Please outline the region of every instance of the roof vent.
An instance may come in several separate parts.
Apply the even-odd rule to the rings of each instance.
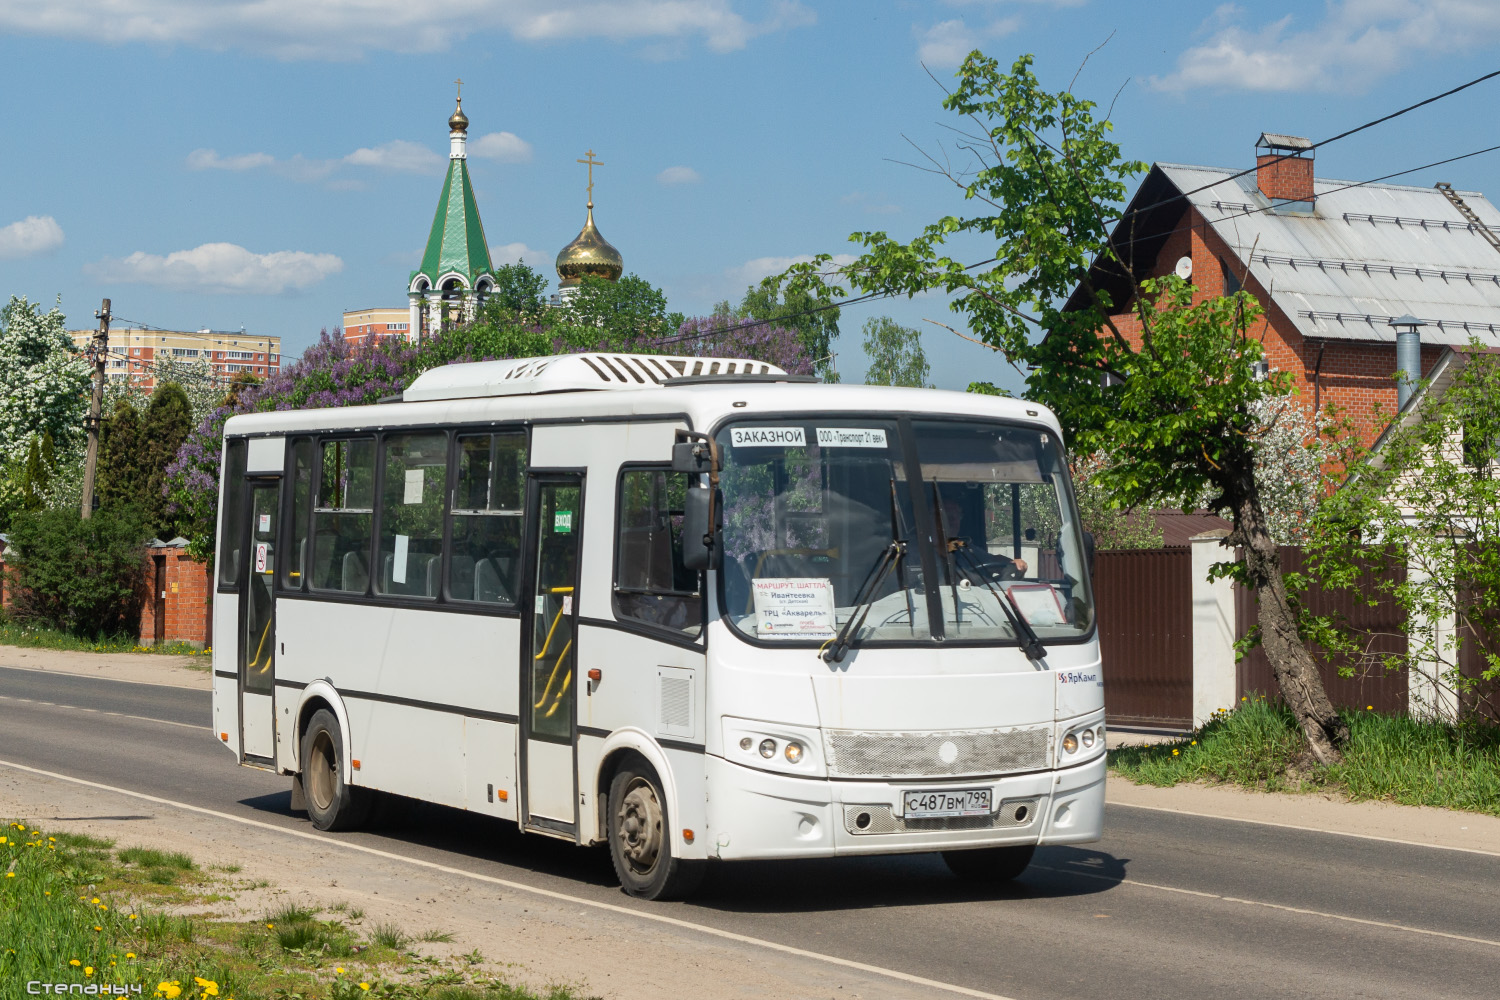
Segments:
[[[403,394],[403,401],[438,400],[609,389],[618,390],[658,388],[673,379],[698,376],[718,376],[727,380],[739,377],[786,375],[783,369],[767,363],[745,359],[684,357],[660,355],[581,353],[532,358],[455,364],[428,370],[418,377]]]
[[[1262,133],[1256,144],[1257,162],[1257,182],[1260,193],[1274,203],[1290,203],[1283,207],[1301,211],[1311,211],[1315,203],[1313,162],[1314,156],[1314,144],[1306,138],[1274,133]]]

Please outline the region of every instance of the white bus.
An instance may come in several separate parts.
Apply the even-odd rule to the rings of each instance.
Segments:
[[[323,831],[358,827],[380,794],[411,797],[514,821],[522,830],[586,844],[608,842],[623,889],[642,898],[680,897],[693,890],[708,861],[936,851],[964,879],[1013,879],[1038,845],[1089,842],[1101,837],[1105,780],[1103,687],[1086,550],[1055,416],[1035,403],[946,391],[818,384],[759,362],[603,354],[451,365],[422,374],[400,398],[380,405],[237,415],[225,424],[214,620],[214,733],[242,763],[292,776],[294,803]]]

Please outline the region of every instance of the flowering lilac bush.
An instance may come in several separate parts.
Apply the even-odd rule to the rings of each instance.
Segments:
[[[347,344],[338,331],[322,333],[318,342],[264,384],[241,389],[233,399],[211,411],[184,443],[168,470],[166,494],[186,527],[190,554],[199,559],[209,559],[214,551],[223,427],[230,416],[241,413],[372,404],[404,390],[421,372],[441,365],[474,361],[593,351],[745,357],[774,364],[793,374],[810,374],[814,368],[795,331],[772,325],[751,326],[709,317],[688,319],[670,336],[621,339],[607,330],[559,321],[548,314],[538,322],[517,323],[487,314],[475,323],[437,334],[417,345],[392,340],[375,346]]]

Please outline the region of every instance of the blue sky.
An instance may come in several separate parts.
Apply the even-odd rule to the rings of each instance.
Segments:
[[[1500,66],[1500,5],[1491,0],[1367,0],[1215,6],[1171,0],[863,0],[548,0],[332,3],[321,0],[0,0],[0,291],[50,303],[60,292],[70,327],[90,326],[101,297],[111,296],[117,316],[162,327],[236,329],[281,336],[293,355],[350,308],[403,304],[405,277],[418,262],[442,181],[455,77],[463,77],[473,176],[492,253],[544,269],[584,221],[584,151],[596,151],[596,221],[632,271],[665,289],[674,308],[697,315],[801,254],[849,252],[848,233],[875,228],[902,238],[964,205],[948,182],[900,163],[947,142],[939,90],[922,66],[945,81],[970,47],[1008,61],[1031,51],[1044,82],[1061,89],[1097,44],[1074,89],[1107,105],[1119,90],[1113,121],[1128,157],[1245,168],[1262,129],[1322,138]],[[1318,152],[1318,175],[1361,180],[1496,144],[1499,79]],[[846,310],[837,349],[846,380],[861,376],[860,324],[881,313],[922,328],[936,385],[959,389],[975,378],[1020,386],[1000,357],[923,321],[957,322],[940,297],[868,303]],[[1404,179],[1500,193],[1500,154],[1488,154]],[[977,242],[955,252],[989,256]]]

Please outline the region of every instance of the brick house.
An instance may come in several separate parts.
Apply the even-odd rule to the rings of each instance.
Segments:
[[[1472,336],[1492,345],[1500,341],[1500,213],[1481,193],[1316,178],[1312,145],[1305,139],[1267,133],[1256,143],[1257,168],[1238,177],[1236,169],[1157,163],[1151,167],[1112,234],[1129,268],[1140,278],[1187,272],[1198,296],[1219,296],[1247,288],[1266,310],[1263,326],[1250,332],[1262,338],[1271,368],[1291,373],[1302,403],[1312,411],[1334,406],[1353,421],[1365,446],[1375,441],[1397,408],[1395,317],[1420,318],[1420,368],[1427,376],[1445,347],[1467,344]],[[1119,269],[1095,264],[1094,281],[1120,303],[1129,302],[1132,284]],[[1113,319],[1126,336],[1139,336],[1139,323],[1128,309]],[[1081,302],[1082,288],[1075,290],[1071,303]]]

